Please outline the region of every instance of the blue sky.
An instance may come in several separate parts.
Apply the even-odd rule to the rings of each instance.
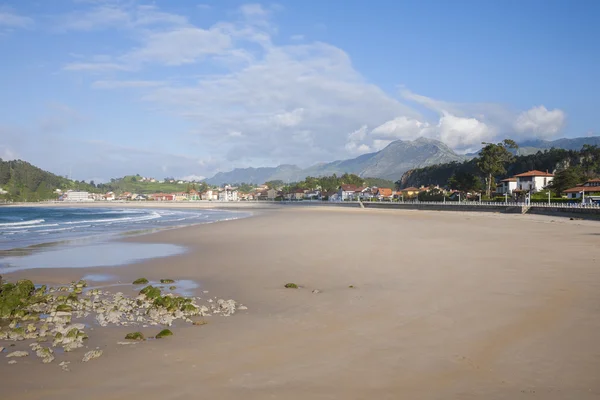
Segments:
[[[341,1],[282,1],[275,3],[251,3],[229,0],[195,2],[187,0],[100,0],[0,1],[0,88],[0,158],[21,158],[59,174],[72,173],[73,178],[100,181],[132,173],[151,176],[200,177],[237,167],[292,163],[304,166],[379,150],[395,139],[411,140],[423,136],[440,139],[459,152],[475,150],[482,141],[586,136],[600,134],[596,107],[600,86],[599,3],[595,1]]]

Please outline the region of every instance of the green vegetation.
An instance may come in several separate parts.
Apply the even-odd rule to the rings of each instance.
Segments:
[[[110,182],[98,185],[98,187],[104,192],[112,191],[116,193],[131,192],[129,193],[147,194],[163,192],[164,193],[181,192],[185,192],[189,193],[192,189],[201,192],[205,191],[209,186],[203,182],[195,183],[196,182],[180,184],[172,178],[166,178],[156,182],[141,181],[141,175],[131,175],[116,179],[111,179]],[[167,179],[167,183],[163,181]],[[172,180],[175,182],[170,182]]]
[[[528,155],[514,157],[509,163],[500,162],[505,171],[493,176],[497,181],[530,170],[551,171],[556,171],[554,179],[550,187],[553,195],[557,196],[565,190],[600,175],[600,147],[596,146],[584,145],[580,151],[558,149],[554,148]],[[400,180],[396,182],[396,187],[400,188],[412,186],[418,187],[422,185],[427,186],[438,184],[442,186],[447,184],[450,188],[464,192],[480,191],[484,187],[485,177],[478,165],[482,165],[479,158],[474,159],[461,163],[455,162],[430,166],[407,171]]]
[[[19,201],[37,201],[58,199],[55,189],[68,190],[82,190],[92,192],[96,190],[93,186],[84,182],[75,181],[50,173],[21,160],[6,161],[0,160],[0,188],[9,192],[0,196],[0,200]]]
[[[144,278],[139,278],[134,281],[133,282],[132,284],[136,285],[147,284],[149,283],[148,279]]]
[[[288,283],[283,286],[286,288],[290,288],[297,289],[298,287],[298,285],[294,283]]]
[[[145,339],[144,335],[140,332],[131,332],[133,333],[128,333],[125,337],[125,339],[129,340],[144,341]]]
[[[165,284],[171,284],[176,282],[172,279],[160,279],[160,283]]]
[[[8,283],[0,284],[0,319],[8,318],[14,315],[18,312],[24,312],[24,308],[28,305],[31,298],[35,291],[34,284],[29,280],[19,280],[16,284]]]
[[[394,188],[395,186],[394,182],[393,181],[379,178],[364,178],[364,186],[372,187],[385,188]]]
[[[173,334],[169,329],[165,329],[161,331],[155,336],[156,339],[160,339],[165,337],[172,336]]]
[[[340,176],[334,174],[330,176],[316,177],[306,177],[303,181],[292,183],[285,185],[280,181],[265,182],[269,187],[282,190],[286,194],[298,189],[309,190],[321,189],[321,191],[326,192],[336,191],[343,184],[347,184],[354,185],[358,187],[365,186],[372,186],[394,188],[394,182],[377,178],[363,178],[353,174],[344,174]]]
[[[502,142],[497,144],[489,143],[482,143],[486,145],[480,152],[477,162],[478,167],[484,176],[486,187],[486,196],[490,197],[492,186],[495,186],[495,176],[501,175],[506,173],[505,165],[515,160],[514,157],[510,150],[516,150],[519,146],[512,140],[506,139]]]
[[[457,171],[449,178],[448,183],[449,188],[453,190],[457,190],[461,192],[469,192],[478,191],[482,189],[482,184],[480,179],[474,174],[469,172],[463,171]]]
[[[145,295],[148,299],[155,299],[160,297],[161,295],[161,290],[150,285],[141,290],[139,293],[141,296],[141,294]]]
[[[61,304],[57,306],[56,311],[63,312],[72,312],[72,307],[68,305],[64,304]]]
[[[175,290],[176,288],[176,286],[171,286],[170,285],[169,290]]]

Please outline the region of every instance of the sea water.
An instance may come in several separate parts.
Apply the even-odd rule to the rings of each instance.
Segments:
[[[19,207],[0,207],[0,274],[33,268],[80,268],[98,266],[111,266],[127,264],[145,259],[170,256],[182,253],[185,249],[179,246],[164,244],[118,242],[113,240],[126,234],[140,234],[157,230],[248,217],[250,213],[215,210],[196,210],[105,208]]]

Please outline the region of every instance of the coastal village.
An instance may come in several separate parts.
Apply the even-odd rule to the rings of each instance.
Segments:
[[[242,191],[238,186],[227,185],[210,188],[200,191],[190,187],[190,182],[172,180],[168,183],[176,183],[187,186],[187,190],[167,193],[160,192],[147,194],[126,192],[118,193],[111,191],[104,194],[70,190],[63,192],[57,188],[56,193],[59,201],[72,202],[113,201],[148,201],[171,202],[207,201],[224,202],[249,201],[331,201],[335,202],[352,201],[407,201],[424,199],[432,201],[449,199],[460,201],[469,199],[481,200],[481,193],[470,192],[464,193],[437,185],[399,188],[368,186],[359,186],[351,184],[342,184],[336,190],[326,191],[318,187],[312,189],[294,188],[290,186],[270,187],[273,185],[261,184]],[[503,197],[505,201],[518,201],[546,190],[554,179],[554,173],[530,170],[499,181],[495,186],[496,199]],[[564,191],[562,198],[567,200],[600,203],[600,179],[592,179]],[[157,179],[144,177],[140,180],[155,183]]]

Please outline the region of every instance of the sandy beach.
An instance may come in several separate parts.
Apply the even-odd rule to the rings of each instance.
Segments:
[[[267,399],[600,399],[600,223],[537,216],[413,211],[312,208],[265,209],[250,218],[171,230],[124,240],[136,242],[177,244],[188,247],[185,254],[120,267],[21,271],[4,276],[11,281],[25,276],[37,282],[64,283],[88,274],[110,273],[126,283],[142,276],[152,280],[166,277],[194,280],[212,296],[235,299],[249,307],[229,317],[209,317],[205,326],[175,326],[173,337],[124,347],[116,344],[130,328],[96,328],[91,332],[89,345],[103,348],[104,356],[86,364],[76,362],[82,355],[72,356],[71,372],[28,356],[12,366],[0,360],[0,399]],[[300,289],[284,289],[286,282],[298,283]]]

